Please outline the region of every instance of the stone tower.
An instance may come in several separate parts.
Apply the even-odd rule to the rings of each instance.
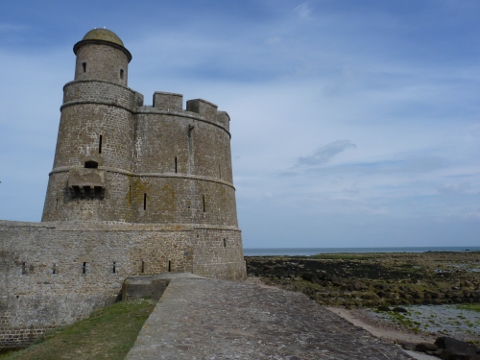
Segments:
[[[237,220],[230,151],[229,115],[225,112],[217,111],[217,106],[201,99],[187,101],[186,111],[182,109],[182,95],[160,92],[154,94],[152,107],[143,106],[143,96],[127,87],[128,73],[128,64],[132,57],[118,36],[106,29],[96,29],[87,33],[83,39],[74,46],[76,56],[75,79],[65,85],[60,124],[54,164],[49,181],[42,221],[111,221],[132,223],[179,224],[197,224],[203,226],[237,226]]]
[[[143,95],[128,87],[128,65],[132,57],[118,36],[106,29],[96,29],[89,32],[74,47],[76,62],[74,80],[65,85],[55,157],[49,180],[41,223],[29,223],[0,220],[0,324],[0,346],[12,347],[23,346],[48,329],[69,324],[90,314],[93,309],[107,305],[118,298],[125,280],[131,275],[152,275],[167,272],[188,272],[208,277],[240,281],[246,278],[241,233],[238,227],[232,173],[230,147],[229,116],[212,103],[199,99],[187,101],[184,110],[182,95],[165,92],[154,92],[152,106],[144,106]]]

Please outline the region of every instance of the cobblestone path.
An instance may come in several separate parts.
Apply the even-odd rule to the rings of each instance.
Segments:
[[[276,289],[268,289],[253,285],[202,278],[174,278],[171,282],[141,331],[137,340],[126,359],[131,360],[172,359],[287,359],[291,360],[310,359],[400,359],[413,359],[397,346],[385,343],[314,302],[302,294]]]

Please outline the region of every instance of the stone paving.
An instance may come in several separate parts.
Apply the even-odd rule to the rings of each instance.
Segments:
[[[286,359],[290,360],[311,359],[413,359],[398,347],[374,337],[364,330],[349,323],[345,320],[301,294],[278,289],[262,288],[257,285],[237,283],[196,277],[174,277],[171,281],[151,315],[144,325],[136,342],[125,359],[130,360],[169,359]]]

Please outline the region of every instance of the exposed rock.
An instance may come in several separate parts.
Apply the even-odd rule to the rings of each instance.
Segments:
[[[377,310],[381,311],[385,311],[387,312],[392,310],[387,306],[385,305],[381,305],[379,306],[378,306]]]
[[[480,360],[480,349],[479,347],[469,343],[449,337],[438,337],[435,343],[442,351],[440,355],[441,359],[452,360]]]
[[[415,350],[416,346],[416,344],[409,342],[405,342],[401,344],[403,349],[408,350]]]
[[[433,352],[437,350],[438,348],[439,347],[435,344],[427,343],[420,343],[415,346],[415,351],[424,352],[429,351]]]

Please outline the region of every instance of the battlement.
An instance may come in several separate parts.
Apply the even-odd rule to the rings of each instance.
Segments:
[[[174,93],[164,92],[155,92],[153,96],[153,107],[156,108],[168,111],[182,111],[183,95]]]
[[[194,99],[186,101],[186,109],[184,110],[182,106],[183,102],[183,94],[156,91],[153,96],[153,108],[161,111],[172,112],[182,112],[184,111],[198,114],[206,120],[217,124],[223,127],[229,132],[229,127],[230,117],[226,112],[217,110],[218,106],[203,99]]]

